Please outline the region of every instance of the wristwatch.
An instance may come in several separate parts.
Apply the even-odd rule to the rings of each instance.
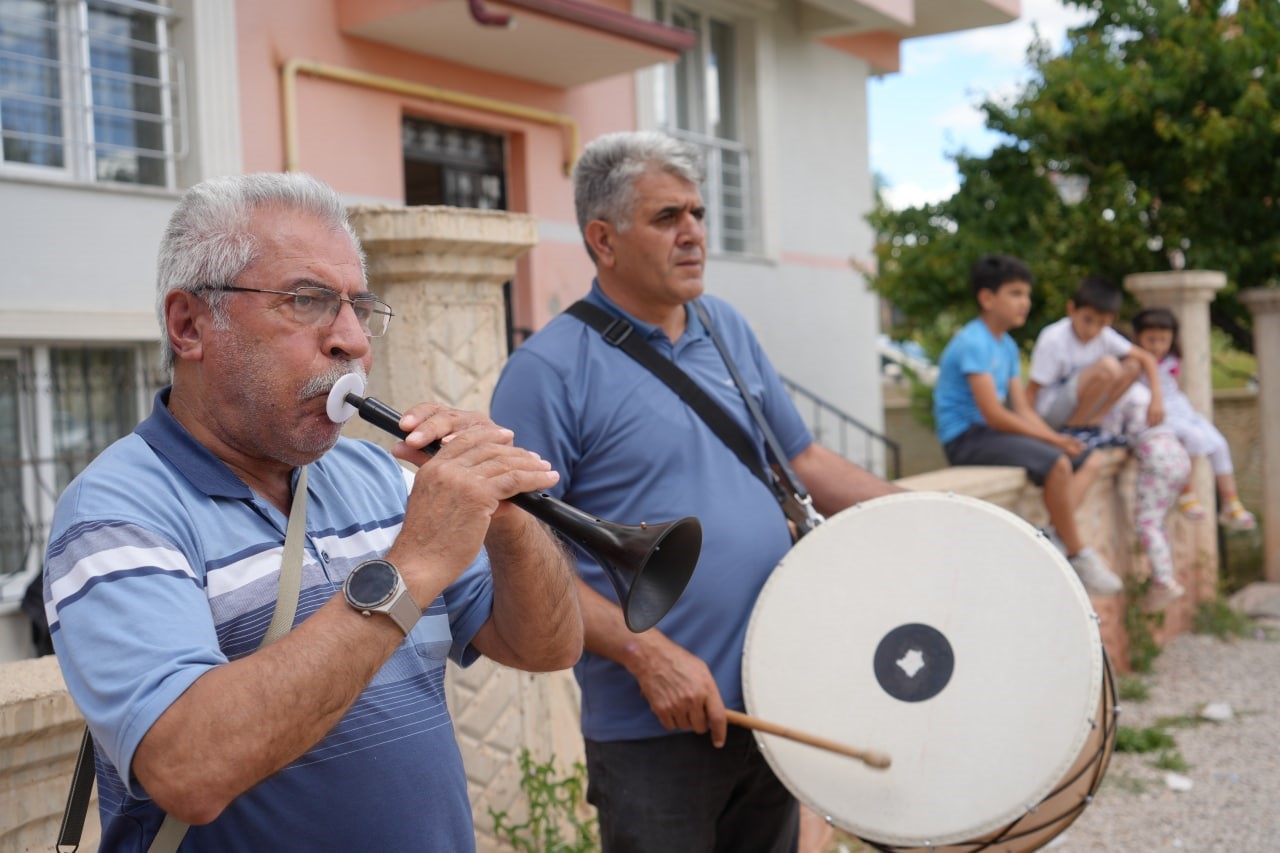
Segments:
[[[357,565],[344,581],[343,592],[347,603],[366,617],[376,613],[386,613],[407,636],[421,617],[422,612],[401,579],[400,573],[392,563],[381,559],[372,559]]]

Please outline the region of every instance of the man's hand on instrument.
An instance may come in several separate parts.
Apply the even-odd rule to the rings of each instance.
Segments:
[[[549,489],[560,477],[539,455],[513,446],[513,433],[478,414],[422,403],[407,412],[400,425],[412,432],[391,451],[397,458],[419,465],[399,537],[387,557],[405,572],[406,563],[430,562],[429,570],[441,588],[454,580],[478,554],[494,516],[519,511],[503,501],[519,493]],[[438,438],[442,445],[432,458],[421,450]]]
[[[670,640],[654,629],[637,637],[635,643],[628,647],[629,653],[625,664],[637,681],[652,710],[667,729],[690,729],[700,734],[710,732],[715,747],[723,747],[726,738],[727,720],[724,705],[715,681],[704,661]]]
[[[450,474],[467,473],[484,486],[485,492],[503,500],[519,493],[542,491],[557,483],[560,475],[535,453],[514,446],[512,430],[497,425],[482,414],[454,409],[436,403],[421,403],[406,411],[400,422],[400,427],[410,433],[408,437],[395,445],[392,451],[396,457],[419,466],[436,469],[433,473],[448,488],[451,482]],[[432,465],[426,465],[432,456],[422,450],[435,441],[441,442]],[[449,466],[460,466],[452,472]]]

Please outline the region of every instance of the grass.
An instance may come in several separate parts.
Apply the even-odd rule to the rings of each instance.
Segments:
[[[1124,578],[1126,604],[1123,616],[1124,625],[1128,639],[1128,653],[1130,668],[1136,673],[1149,673],[1161,649],[1155,638],[1154,629],[1162,627],[1165,614],[1161,611],[1146,613],[1142,605],[1151,584],[1150,579],[1129,575]]]
[[[1211,356],[1212,388],[1216,390],[1238,389],[1247,387],[1251,377],[1256,375],[1257,369],[1255,357],[1251,354],[1232,348],[1229,338],[1220,330],[1212,329],[1210,343]]]
[[[1254,637],[1258,635],[1259,627],[1256,622],[1233,608],[1220,596],[1201,603],[1196,612],[1193,629],[1196,633],[1211,635],[1223,640]]]
[[[1139,729],[1121,725],[1117,729],[1115,751],[1123,753],[1144,753],[1167,750],[1176,747],[1176,740],[1161,726],[1155,725]]]
[[[1220,556],[1220,570],[1221,584],[1225,593],[1229,594],[1239,590],[1254,582],[1265,580],[1263,552],[1264,539],[1260,530],[1247,532],[1227,532],[1221,541]]]
[[[1123,675],[1118,678],[1117,691],[1119,700],[1123,702],[1144,702],[1149,698],[1150,690],[1150,684],[1144,679],[1134,675]]]
[[[1181,773],[1187,772],[1191,767],[1185,760],[1179,751],[1175,749],[1170,751],[1162,751],[1157,759],[1151,764],[1158,769],[1166,770]]]

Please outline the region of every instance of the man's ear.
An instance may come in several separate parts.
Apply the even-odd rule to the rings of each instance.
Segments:
[[[603,220],[592,220],[587,225],[584,231],[584,239],[591,248],[597,259],[598,265],[605,268],[611,268],[615,260],[614,243],[615,232],[612,226]]]
[[[995,292],[989,288],[984,287],[977,290],[976,297],[981,311],[985,313],[988,309],[991,302],[995,295]]]
[[[172,290],[165,296],[165,323],[176,360],[200,360],[203,354],[203,336],[209,329],[211,316],[207,305],[197,294],[183,290]]]

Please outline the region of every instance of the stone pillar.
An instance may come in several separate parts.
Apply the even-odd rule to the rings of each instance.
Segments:
[[[1209,306],[1218,291],[1226,285],[1226,274],[1218,271],[1186,270],[1132,274],[1125,277],[1124,286],[1145,307],[1164,307],[1170,309],[1178,320],[1182,363],[1181,386],[1193,406],[1211,420],[1213,415]]]
[[[527,214],[442,207],[353,206],[348,215],[366,253],[369,287],[396,312],[387,335],[374,340],[374,360],[367,393],[401,411],[418,402],[439,401],[464,409],[487,411],[491,394],[507,354],[503,284],[515,277],[517,259],[537,242],[537,220]],[[463,671],[450,663],[446,684],[447,699],[466,768],[479,851],[499,851],[488,808],[507,813],[518,822],[526,814],[518,758],[525,747],[539,763],[555,757],[557,767],[567,773],[582,756],[576,685],[569,671],[538,676],[512,670],[483,659]],[[389,448],[395,439],[356,418],[344,429],[345,434],[368,439]]]
[[[439,207],[354,206],[349,217],[367,252],[369,287],[391,306],[396,315],[386,336],[374,340],[374,361],[368,393],[401,410],[418,402],[436,399],[461,408],[487,411],[490,395],[506,355],[506,332],[502,285],[514,277],[517,258],[537,243],[536,219],[526,214]]]
[[[1145,307],[1164,307],[1170,309],[1178,320],[1182,367],[1180,381],[1182,390],[1195,408],[1212,422],[1213,414],[1209,305],[1227,281],[1225,273],[1218,271],[1181,270],[1132,274],[1124,277],[1124,287]],[[1201,599],[1215,597],[1219,566],[1218,542],[1215,523],[1208,521],[1192,525],[1170,524],[1168,528],[1175,550],[1185,549],[1198,557],[1195,561],[1195,573],[1187,587],[1193,591],[1191,606]],[[1197,497],[1215,519],[1216,494],[1212,471],[1206,459],[1195,459],[1192,478]]]
[[[1260,519],[1264,529],[1264,568],[1266,581],[1280,583],[1280,431],[1275,425],[1280,423],[1280,288],[1252,288],[1241,292],[1240,298],[1252,311],[1255,356],[1259,381],[1258,412],[1262,430],[1263,496]]]

